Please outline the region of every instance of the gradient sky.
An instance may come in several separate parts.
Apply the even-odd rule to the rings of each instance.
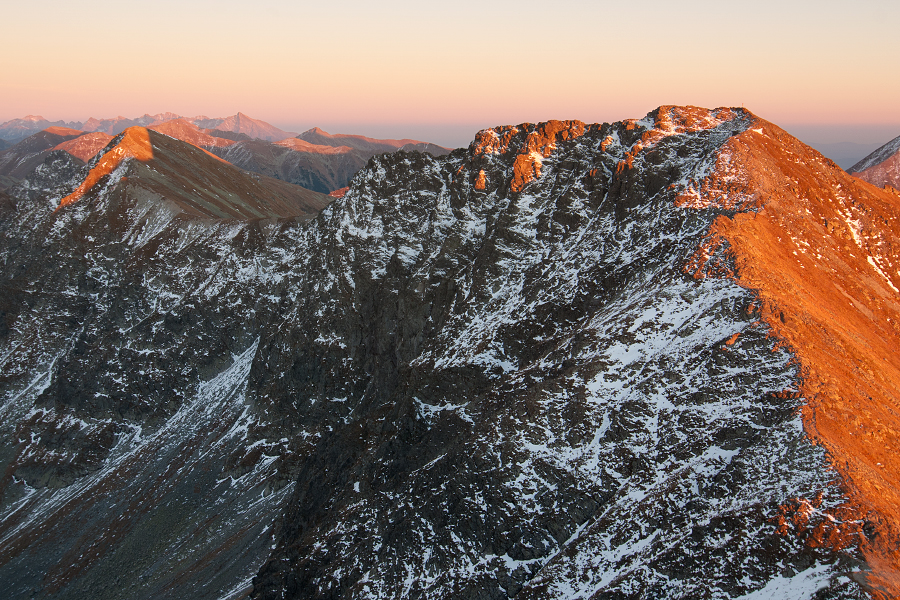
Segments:
[[[463,0],[451,2],[329,0],[315,3],[277,0],[114,1],[2,0],[3,35],[0,39],[0,121],[33,114],[68,120],[172,111],[184,115],[226,116],[239,111],[298,132],[316,125],[330,131],[425,139],[448,145],[465,145],[481,127],[557,118],[599,122],[641,116],[659,105],[743,106],[789,130],[807,128],[806,141],[882,143],[900,133],[900,4],[897,0],[817,1],[778,0],[734,1],[517,1]]]

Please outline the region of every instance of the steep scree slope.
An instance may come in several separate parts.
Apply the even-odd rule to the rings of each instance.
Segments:
[[[0,434],[16,443],[0,449],[0,582],[12,597],[227,598],[249,593],[258,598],[757,598],[862,598],[869,587],[889,585],[891,560],[879,545],[893,534],[891,516],[875,503],[861,516],[866,490],[836,458],[845,446],[817,430],[814,359],[788,331],[813,304],[785,305],[765,284],[796,255],[774,236],[743,245],[741,231],[777,231],[817,218],[786,203],[808,197],[779,184],[799,175],[865,207],[874,197],[783,132],[741,110],[662,107],[641,120],[599,125],[558,122],[485,130],[470,147],[443,157],[404,152],[374,157],[342,196],[311,221],[224,220],[186,214],[158,219],[160,202],[127,192],[127,181],[106,175],[77,202],[55,208],[76,185],[12,197],[16,207],[0,223],[3,263]],[[895,275],[880,265],[886,277],[861,280],[846,292],[893,311],[884,281]],[[859,240],[888,240],[878,247],[861,243],[853,255],[891,261],[889,240],[859,226]],[[896,335],[861,308],[852,335]],[[866,391],[889,414],[896,397],[884,386]],[[893,215],[889,196],[878,196],[885,218]],[[751,254],[770,245],[777,260]],[[830,262],[817,267],[830,282]],[[832,320],[817,321],[828,335]]]

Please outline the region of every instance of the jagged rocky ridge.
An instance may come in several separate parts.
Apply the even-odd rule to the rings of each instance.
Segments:
[[[470,147],[442,157],[402,152],[373,158],[344,195],[311,222],[215,220],[183,217],[155,225],[141,201],[116,193],[115,176],[73,205],[54,210],[66,190],[48,186],[44,196],[12,191],[16,209],[2,220],[2,436],[16,443],[3,445],[0,582],[12,597],[103,598],[340,598],[763,598],[793,589],[794,598],[863,598],[868,566],[854,542],[840,549],[812,544],[778,524],[797,498],[818,498],[813,523],[844,501],[837,476],[802,430],[797,365],[759,317],[755,295],[728,278],[695,278],[685,271],[717,217],[755,208],[752,197],[690,206],[676,202],[714,170],[723,144],[756,124],[749,112],[664,108],[639,121],[597,125],[555,122],[484,131]],[[724,254],[707,264],[714,271],[730,265]]]

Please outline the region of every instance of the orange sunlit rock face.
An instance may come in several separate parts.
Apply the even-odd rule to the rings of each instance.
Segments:
[[[541,176],[541,159],[548,158],[556,147],[557,142],[577,138],[584,134],[585,124],[579,121],[559,121],[553,120],[542,124],[528,134],[524,143],[519,147],[517,156],[513,166],[513,178],[510,189],[514,192],[519,192],[531,181]],[[510,150],[510,144],[520,130],[516,127],[505,127],[498,130],[490,129],[481,131],[476,136],[473,149],[475,155],[496,154],[504,154]]]
[[[858,541],[872,571],[868,580],[875,598],[900,598],[900,346],[900,197],[849,176],[828,160],[768,122],[755,118],[746,131],[727,140],[710,175],[686,190],[676,202],[683,207],[715,206],[746,211],[716,219],[707,239],[685,269],[696,276],[729,277],[758,294],[760,316],[795,354],[801,367],[802,416],[808,436],[827,450],[832,465],[841,476],[850,500],[845,507],[831,515],[835,520],[815,526],[810,543],[840,547]],[[808,526],[806,517],[816,501],[797,498],[779,522],[783,532]],[[733,265],[721,260],[723,252],[733,259]]]
[[[724,122],[732,120],[739,115],[730,108],[720,108],[712,110],[690,106],[663,106],[658,109],[653,129],[649,133],[648,140],[643,140],[646,146],[649,139],[654,143],[664,136],[691,131],[697,131],[713,129]]]
[[[553,120],[543,124],[529,134],[523,147],[516,159],[513,168],[513,180],[510,187],[513,192],[519,192],[532,180],[541,177],[541,160],[549,156],[556,147],[557,141],[563,141],[579,137],[584,133],[585,125],[579,121],[557,121]]]
[[[630,151],[626,152],[624,159],[618,162],[615,173],[620,174],[627,169],[633,168],[633,163],[635,158],[640,151],[643,150],[643,145],[639,142],[634,145]]]
[[[110,174],[125,160],[129,158],[134,158],[141,161],[150,161],[153,157],[153,151],[147,129],[140,127],[133,127],[126,130],[118,144],[104,155],[91,170],[85,179],[76,190],[61,200],[59,207],[67,206],[79,200],[104,177]]]
[[[89,161],[113,139],[113,136],[102,132],[92,132],[83,135],[75,139],[64,142],[56,146],[53,150],[63,150],[85,162]]]
[[[486,186],[486,177],[485,170],[481,169],[478,174],[474,186],[476,190],[484,190]]]
[[[475,138],[473,150],[474,155],[495,154],[503,154],[509,151],[510,144],[519,130],[517,127],[502,127],[499,132],[492,129],[483,130],[477,133]]]
[[[336,198],[343,198],[349,190],[349,186],[341,188],[332,191],[327,194],[329,197]]]

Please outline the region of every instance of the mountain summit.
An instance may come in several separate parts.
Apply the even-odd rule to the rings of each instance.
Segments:
[[[259,208],[230,167],[198,149],[145,128],[125,131],[84,168],[54,154],[5,200],[0,225],[0,434],[5,440],[0,497],[0,584],[9,598],[499,599],[656,598],[758,599],[890,598],[900,595],[899,360],[894,350],[900,343],[899,196],[857,180],[771,123],[742,110],[666,106],[638,119],[602,124],[556,121],[483,130],[469,146],[444,156],[401,151],[373,156],[343,194],[310,219],[216,215],[215,210]],[[84,193],[61,207],[57,199],[78,189]]]
[[[254,119],[238,111],[236,115],[220,119],[209,119],[197,118],[192,121],[200,127],[247,135],[251,138],[274,142],[294,136],[295,134],[281,130],[263,121]]]

